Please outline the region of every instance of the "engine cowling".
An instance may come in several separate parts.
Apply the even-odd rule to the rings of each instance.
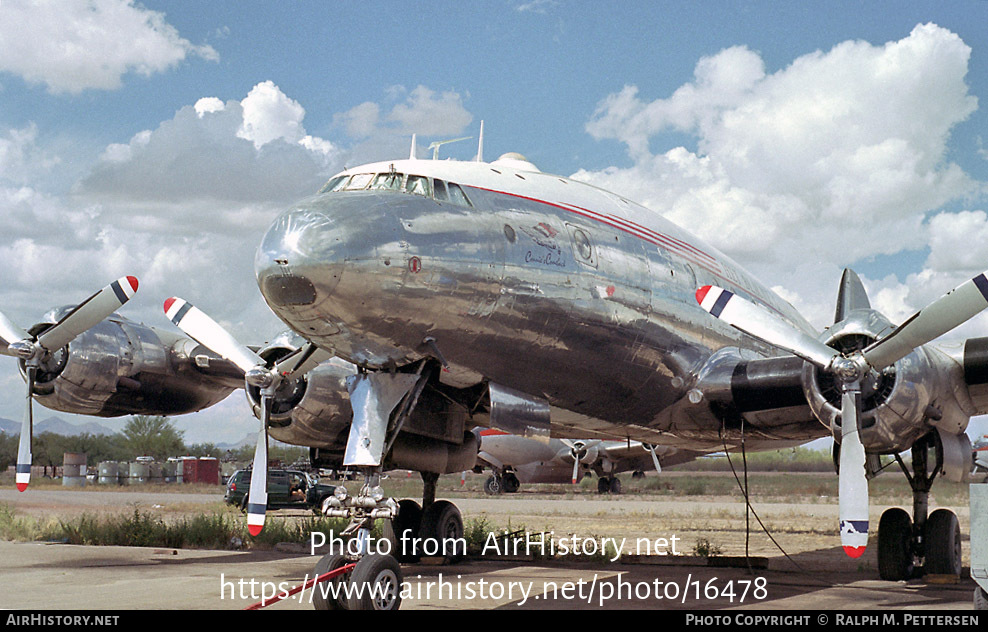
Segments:
[[[197,411],[221,401],[242,383],[234,367],[189,339],[133,322],[115,314],[80,335],[43,361],[35,381],[34,393],[38,402],[49,408],[66,412],[107,417],[135,414],[172,415]],[[50,327],[71,308],[66,307],[50,311],[43,321],[30,328],[29,333],[36,336]],[[24,362],[20,361],[20,371],[24,374]]]
[[[905,450],[929,431],[928,417],[935,412],[930,408],[939,390],[939,380],[929,378],[938,375],[937,360],[922,346],[881,372],[873,372],[862,381],[861,440],[869,453],[890,454]],[[850,352],[862,349],[890,332],[894,327],[884,316],[872,310],[859,310],[830,329],[823,342],[843,352]],[[802,384],[809,406],[818,419],[829,427],[838,441],[841,436],[841,392],[833,377],[807,362],[803,366]]]

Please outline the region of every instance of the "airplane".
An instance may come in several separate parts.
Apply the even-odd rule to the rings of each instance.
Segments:
[[[25,331],[0,312],[0,354],[15,357],[27,385],[26,405],[22,421],[15,472],[15,482],[19,491],[25,491],[30,483],[34,401],[59,411],[106,417],[134,414],[172,415],[197,411],[217,403],[242,386],[242,378],[235,366],[188,338],[131,321],[115,312],[136,294],[139,284],[135,276],[125,276],[114,281],[77,305],[51,309],[37,324]]]
[[[655,212],[624,197],[576,180],[542,172],[519,153],[484,162],[482,126],[477,156],[470,161],[417,159],[415,138],[408,158],[357,166],[333,176],[317,194],[294,204],[274,219],[256,252],[255,271],[261,296],[292,333],[259,351],[246,347],[186,300],[174,296],[163,303],[166,316],[189,337],[234,365],[260,422],[247,515],[252,534],[263,528],[267,438],[309,447],[313,465],[361,473],[365,483],[355,494],[341,485],[322,512],[347,518],[363,549],[349,579],[389,587],[384,598],[317,603],[319,608],[398,608],[401,568],[395,556],[370,552],[370,526],[381,518],[394,534],[456,540],[463,523],[455,504],[434,498],[439,475],[469,470],[476,464],[478,441],[468,429],[478,425],[536,439],[637,441],[695,453],[779,449],[832,434],[839,471],[841,544],[851,557],[863,554],[869,531],[868,478],[880,472],[880,455],[894,455],[913,491],[913,515],[897,507],[884,512],[878,526],[879,576],[905,580],[920,564],[929,573],[960,573],[960,534],[956,515],[941,508],[928,515],[928,493],[938,474],[961,481],[971,469],[971,445],[964,432],[970,416],[988,413],[988,338],[969,339],[960,346],[930,343],[988,307],[988,279],[982,274],[956,288],[897,327],[872,307],[859,277],[848,269],[840,281],[834,323],[822,332],[730,258]],[[423,503],[388,498],[381,486],[381,474],[389,468],[418,470],[423,478]],[[333,553],[316,564],[317,572],[342,568],[350,560]],[[898,455],[911,450],[910,465]]]
[[[480,445],[475,472],[487,465],[493,472],[485,482],[484,491],[490,495],[518,492],[522,483],[577,483],[592,471],[598,476],[598,493],[621,494],[621,483],[617,473],[632,471],[636,477],[644,474],[648,468],[661,473],[660,456],[667,466],[691,461],[696,457],[696,453],[632,441],[620,441],[552,439],[547,443],[504,432],[493,428],[479,429],[473,431],[479,435]]]

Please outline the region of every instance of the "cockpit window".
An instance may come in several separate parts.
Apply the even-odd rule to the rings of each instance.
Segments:
[[[433,179],[434,191],[434,196],[436,200],[441,201],[448,201],[448,197],[446,188],[446,184],[444,181],[437,179]]]
[[[401,188],[403,178],[403,174],[392,172],[379,174],[377,175],[372,182],[369,188],[373,190],[400,190]]]
[[[417,176],[409,175],[405,188],[406,191],[410,193],[429,197],[431,196],[428,178],[421,176]]]
[[[319,194],[338,191],[341,190],[349,179],[349,176],[337,176],[332,178],[320,189]]]
[[[401,191],[426,197],[431,197],[440,202],[447,202],[463,206],[473,206],[460,185],[439,179],[431,179],[425,176],[407,175],[393,171],[381,173],[365,173],[353,175],[342,175],[333,177],[320,189],[320,193],[361,190],[384,190]]]
[[[449,198],[452,203],[467,206],[472,206],[469,200],[459,185],[452,183],[448,183],[448,190]]]
[[[354,190],[365,189],[374,177],[374,174],[355,174],[345,186],[345,190]]]

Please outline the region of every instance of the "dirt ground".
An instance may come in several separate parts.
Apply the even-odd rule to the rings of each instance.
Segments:
[[[471,476],[465,486],[448,476],[438,493],[456,502],[468,527],[478,519],[495,532],[552,533],[555,539],[601,540],[610,537],[611,546],[621,542],[623,555],[654,553],[664,546],[666,551],[687,555],[710,553],[725,556],[769,557],[771,566],[780,570],[823,569],[877,576],[875,533],[864,556],[856,561],[846,557],[840,549],[836,496],[818,497],[804,491],[820,484],[830,484],[835,477],[825,474],[805,474],[799,477],[766,473],[758,475],[756,483],[766,489],[779,490],[789,486],[789,496],[761,494],[748,512],[740,492],[716,484],[725,475],[717,473],[669,473],[671,490],[663,488],[658,492],[626,483],[627,494],[599,496],[590,486],[527,485],[520,493],[490,497],[479,491],[484,475]],[[64,488],[47,481],[20,494],[9,486],[0,487],[0,504],[7,504],[18,514],[43,519],[70,518],[84,514],[131,512],[135,507],[165,516],[234,510],[222,504],[222,487],[178,488],[162,485],[145,488]],[[940,494],[951,504],[937,505],[937,497],[931,499],[930,512],[943,505],[957,513],[962,530],[964,566],[969,566],[969,510],[965,493]],[[677,484],[707,480],[714,491],[725,489],[729,492],[686,496],[674,492]],[[871,524],[877,526],[882,511],[891,505],[887,494],[881,493],[871,503]],[[418,481],[395,479],[391,485],[397,495],[415,496]],[[292,520],[308,513],[279,511],[270,514],[272,520]],[[904,494],[897,506],[909,507],[909,496]],[[793,488],[792,478],[804,479]]]

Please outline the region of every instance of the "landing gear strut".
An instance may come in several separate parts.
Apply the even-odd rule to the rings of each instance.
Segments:
[[[352,497],[342,485],[323,505],[323,513],[332,517],[347,517],[351,522],[341,535],[355,535],[358,545],[356,554],[346,557],[339,551],[334,551],[320,560],[316,567],[321,574],[356,560],[356,564],[347,581],[365,589],[351,591],[348,597],[334,597],[330,594],[314,601],[318,609],[363,609],[394,610],[399,608],[401,601],[402,572],[398,561],[414,561],[421,555],[445,557],[447,562],[457,561],[465,552],[462,518],[458,509],[448,501],[435,499],[439,473],[422,472],[423,488],[422,505],[411,499],[396,500],[386,497],[380,485],[384,459],[414,408],[429,378],[424,362],[416,374],[360,373],[347,381],[354,415],[342,465],[364,473],[365,483],[356,495]],[[374,523],[378,518],[384,520],[384,541],[372,546],[370,533]],[[389,543],[390,550],[382,550]]]
[[[933,481],[941,471],[943,460],[943,449],[937,434],[932,432],[912,445],[912,474],[900,456],[896,454],[896,461],[908,479],[913,492],[913,516],[911,521],[907,512],[900,508],[890,508],[883,513],[879,526],[878,541],[878,559],[879,573],[882,579],[894,581],[909,579],[921,567],[924,574],[936,574],[959,575],[961,571],[961,545],[959,525],[956,515],[952,511],[939,509],[928,515],[928,497]],[[935,464],[931,472],[929,466],[930,450],[934,453]]]

